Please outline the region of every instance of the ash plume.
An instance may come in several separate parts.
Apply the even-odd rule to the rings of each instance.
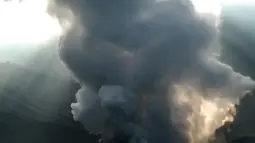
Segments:
[[[206,51],[209,44],[213,36],[213,29],[204,22],[196,13],[190,1],[186,0],[170,0],[166,1],[144,0],[54,0],[49,7],[51,14],[58,17],[62,23],[63,19],[72,17],[71,21],[72,25],[65,33],[61,40],[59,51],[59,55],[62,60],[70,70],[81,85],[81,89],[76,93],[77,103],[71,104],[73,111],[74,119],[83,123],[85,129],[92,133],[100,133],[105,142],[124,142],[119,139],[127,138],[126,141],[133,143],[137,142],[164,143],[172,142],[181,143],[190,142],[186,131],[187,129],[185,116],[186,112],[177,114],[179,106],[174,105],[173,95],[175,92],[173,85],[180,82],[184,78],[199,78],[199,82],[195,84],[202,89],[209,89],[214,88],[227,94],[232,93],[240,92],[253,88],[255,84],[251,79],[233,71],[231,67],[216,60],[209,58]],[[64,17],[62,8],[70,10],[72,16]],[[177,125],[172,119],[179,119],[181,123]]]

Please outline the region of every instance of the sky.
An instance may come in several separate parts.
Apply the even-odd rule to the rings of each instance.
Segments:
[[[46,12],[47,4],[47,0],[26,0],[21,3],[16,1],[10,2],[3,2],[3,0],[0,0],[0,44],[7,44],[34,43],[38,43],[43,42],[47,40],[53,36],[60,34],[60,28],[58,24],[57,20],[52,19]]]
[[[51,38],[60,34],[61,30],[59,25],[56,19],[51,18],[46,12],[47,0],[25,0],[21,3],[18,2],[18,0],[13,0],[13,2],[4,2],[4,0],[0,0],[0,45],[13,44],[28,43],[37,43],[44,42]],[[244,2],[254,2],[255,0],[192,0],[195,6],[197,11],[203,13],[203,12],[212,13],[219,16],[221,9],[221,4],[223,3],[228,4]]]
[[[202,13],[204,12],[208,12],[212,13],[216,15],[219,15],[221,11],[221,5],[228,5],[244,3],[255,3],[255,0],[192,0],[193,4],[194,4],[197,11]]]

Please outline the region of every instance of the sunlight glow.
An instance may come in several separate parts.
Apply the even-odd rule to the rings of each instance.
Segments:
[[[44,42],[51,38],[60,34],[61,30],[59,25],[57,21],[49,16],[46,12],[47,4],[47,0],[25,0],[21,2],[16,1],[6,2],[0,0],[0,44],[6,44],[29,43],[39,43]]]
[[[224,5],[238,4],[249,3],[255,3],[255,0],[192,0],[193,3],[196,9],[199,13],[211,13],[217,16],[221,13],[221,6]]]
[[[200,92],[191,86],[183,84],[173,86],[176,92],[174,96],[175,102],[174,101],[175,106],[179,107],[180,113],[186,113],[186,120],[181,124],[186,124],[187,128],[186,132],[189,137],[189,143],[204,143],[209,141],[213,136],[215,130],[219,127],[223,125],[227,122],[232,122],[235,114],[234,104],[231,101],[216,97],[221,97],[220,93],[210,93],[206,96],[201,92]]]
[[[221,11],[221,6],[219,0],[192,0],[193,3],[197,12],[202,13],[211,13],[215,15],[219,15]]]

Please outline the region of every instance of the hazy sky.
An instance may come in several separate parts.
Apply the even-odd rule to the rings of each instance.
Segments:
[[[0,46],[4,44],[30,43],[39,43],[44,41],[55,35],[60,34],[60,28],[57,21],[53,19],[46,13],[46,9],[47,5],[46,0],[26,0],[21,3],[15,2],[0,2]]]
[[[61,31],[57,21],[51,18],[46,12],[47,0],[25,0],[21,3],[14,0],[13,2],[3,2],[3,0],[0,0],[0,46],[4,44],[27,43],[39,43],[44,41],[50,38],[50,37],[58,35]],[[220,4],[223,3],[228,3],[228,4],[240,2],[255,1],[255,0],[192,0],[198,12],[210,12],[215,14],[219,14],[221,9]]]
[[[197,11],[202,12],[210,12],[214,14],[219,15],[221,11],[221,5],[228,5],[242,3],[255,3],[255,0],[192,0],[192,1],[194,4],[197,10]]]

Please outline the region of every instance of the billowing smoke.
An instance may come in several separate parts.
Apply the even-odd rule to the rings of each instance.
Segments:
[[[72,104],[72,111],[75,120],[82,122],[85,128],[92,133],[100,133],[105,142],[132,142],[166,143],[173,142],[180,143],[191,142],[188,134],[187,115],[191,112],[196,112],[196,110],[190,111],[176,103],[175,96],[177,92],[174,86],[176,84],[180,84],[183,79],[197,79],[192,81],[192,84],[204,93],[215,91],[224,93],[224,95],[236,94],[254,87],[255,83],[251,79],[233,71],[231,67],[211,58],[206,51],[212,37],[214,36],[213,31],[197,14],[194,10],[192,4],[187,0],[170,0],[166,1],[144,0],[55,0],[50,7],[51,13],[57,16],[61,22],[66,22],[63,19],[72,17],[69,20],[72,24],[61,39],[59,51],[59,56],[73,74],[75,78],[81,85],[81,89],[76,93],[77,103]],[[67,9],[73,13],[66,17],[62,14],[63,10],[62,8]],[[178,123],[174,122],[178,119]]]
[[[219,98],[219,95],[214,94],[221,94],[216,92],[209,93],[210,97],[202,95],[203,93],[192,87],[186,84],[181,85],[175,85],[176,92],[173,96],[175,101],[174,105],[178,107],[179,113],[185,112],[186,122],[187,128],[186,132],[188,136],[190,143],[206,143],[215,141],[216,137],[214,133],[217,128],[225,124],[225,122],[232,122],[235,115],[235,111],[234,106],[232,101],[223,98]],[[180,120],[179,119],[171,120],[178,124]],[[224,142],[219,142],[222,143]]]

